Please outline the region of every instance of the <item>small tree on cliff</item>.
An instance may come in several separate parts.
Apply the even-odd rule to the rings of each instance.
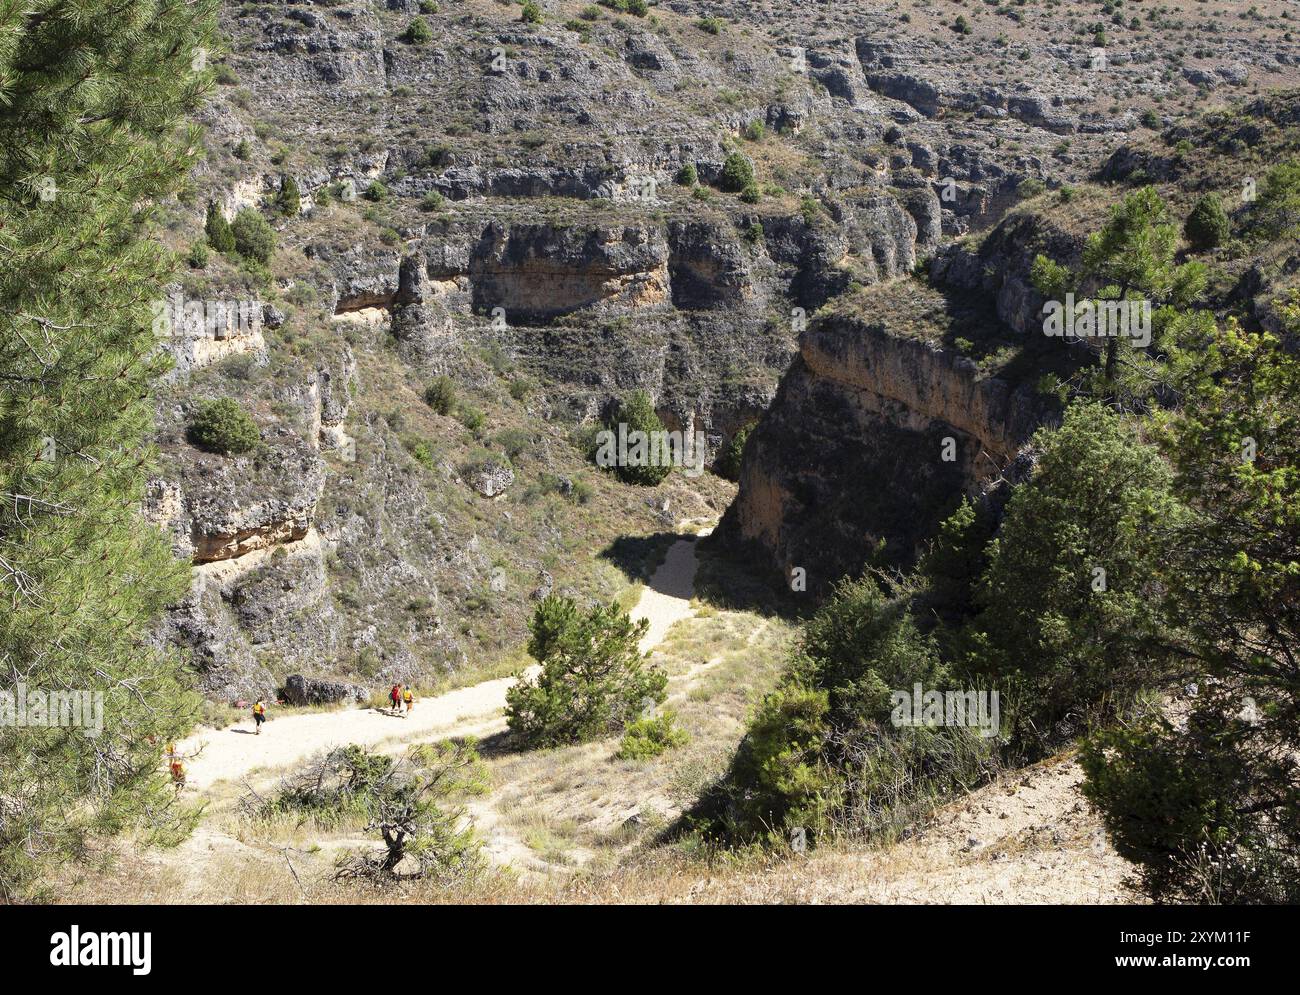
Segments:
[[[301,195],[299,186],[292,175],[284,174],[277,200],[277,206],[281,214],[290,217],[296,216],[301,209]]]
[[[205,222],[205,234],[209,245],[218,252],[227,253],[233,252],[235,248],[234,237],[229,223],[214,202],[208,201]]]
[[[1077,278],[1070,270],[1040,253],[1034,261],[1031,274],[1038,291],[1050,299],[1062,300],[1068,292],[1078,293],[1086,285],[1095,286],[1094,297],[1106,301],[1148,301],[1153,309],[1165,304],[1184,308],[1200,294],[1206,284],[1206,269],[1199,261],[1173,265],[1178,233],[1165,204],[1153,186],[1132,192],[1113,208],[1106,224],[1087,239]],[[1120,336],[1112,336],[1106,339],[1104,368],[1105,386],[1114,393],[1120,350]]]

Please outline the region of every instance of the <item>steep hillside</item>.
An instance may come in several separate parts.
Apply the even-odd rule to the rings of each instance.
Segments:
[[[1025,447],[1037,426],[1054,422],[1059,412],[1058,386],[1091,360],[1097,345],[1044,335],[1043,298],[1030,277],[1031,263],[1039,252],[1077,268],[1086,234],[1100,227],[1109,208],[1125,190],[1153,182],[1180,224],[1200,197],[1214,192],[1227,207],[1231,228],[1243,233],[1253,217],[1257,189],[1269,167],[1296,154],[1298,91],[1287,90],[1126,143],[1099,164],[1093,180],[1032,197],[1008,212],[993,228],[945,244],[918,277],[842,295],[817,313],[800,341],[800,352],[746,450],[739,492],[719,531],[720,538],[751,542],[763,560],[787,575],[801,566],[813,591],[868,563],[880,541],[887,561],[909,563],[962,495],[998,501],[1034,457]],[[1214,268],[1202,304],[1221,318],[1235,315],[1247,329],[1279,328],[1274,303],[1296,286],[1297,253],[1291,240],[1253,240],[1242,235],[1205,255],[1183,244],[1180,259],[1202,258]]]
[[[1207,94],[1293,79],[1297,62],[1273,6],[1252,20],[1226,16],[1235,5],[1176,4],[1104,24],[1106,58],[1098,63],[1094,5],[1066,4],[1074,20],[1035,5],[968,11],[961,31],[947,5],[657,3],[639,16],[602,5],[547,1],[541,24],[522,21],[517,3],[373,2],[227,5],[217,91],[200,115],[207,157],[169,221],[174,247],[188,254],[191,268],[166,305],[177,369],[158,409],[166,472],[153,488],[149,509],[195,566],[193,590],[164,635],[193,651],[204,691],[220,701],[272,691],[292,670],[368,684],[432,679],[517,646],[530,594],[554,585],[611,596],[646,564],[589,557],[618,539],[717,514],[729,500],[723,481],[675,475],[654,494],[633,493],[585,468],[571,433],[635,387],[649,391],[667,428],[702,433],[710,456],[764,411],[791,359],[806,316],[835,296],[906,275],[950,236],[982,227],[1037,181],[1076,181],[1115,145],[1116,133],[1155,126]],[[1025,389],[996,387],[946,357],[909,387],[946,393],[940,408],[902,414],[909,432],[946,417],[964,433],[960,465],[934,465],[935,500],[984,472],[976,448],[1013,446],[947,409],[976,398],[985,418],[1016,408],[1016,440],[1033,419]],[[186,443],[185,427],[200,400],[238,396],[255,416],[264,445],[248,457],[206,456]],[[201,248],[207,202],[228,219],[249,208],[273,220],[278,245],[266,264]],[[905,552],[930,523],[882,495],[843,519],[851,537],[885,532]],[[786,566],[809,553],[777,536],[787,496],[753,497],[753,468],[742,496],[745,535],[769,537]],[[817,368],[847,360],[823,330],[807,338],[783,394],[819,394]],[[856,385],[859,426],[880,425],[880,410],[913,401],[896,373]],[[440,415],[421,400],[432,380],[447,374],[458,396]],[[914,441],[884,433],[877,458],[902,459]],[[1184,40],[1213,28],[1215,49],[1187,51]],[[868,521],[902,515],[913,522],[895,533]],[[842,413],[821,397],[826,432]],[[775,420],[759,433],[761,452],[771,449]],[[897,364],[928,355],[909,346]]]

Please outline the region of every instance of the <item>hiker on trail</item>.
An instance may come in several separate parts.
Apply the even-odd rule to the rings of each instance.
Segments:
[[[413,695],[408,684],[403,691],[403,700],[405,704],[406,712],[409,715],[413,707]]]
[[[178,796],[186,784],[186,774],[184,765],[180,757],[173,754],[171,760],[169,767],[172,781]]]
[[[255,723],[255,732],[258,736],[262,725],[266,720],[266,711],[263,698],[259,698],[253,706],[252,712]]]
[[[400,713],[401,708],[402,694],[400,684],[394,684],[391,689],[389,696],[394,713]]]

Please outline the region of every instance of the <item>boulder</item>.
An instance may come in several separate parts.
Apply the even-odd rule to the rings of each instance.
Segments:
[[[370,691],[365,687],[351,683],[313,678],[295,674],[286,679],[284,689],[284,698],[288,703],[299,706],[329,704],[347,701],[364,702],[370,697]]]
[[[502,496],[514,481],[515,475],[510,467],[500,462],[491,460],[486,462],[471,474],[469,480],[470,486],[481,495],[488,498],[497,498]]]

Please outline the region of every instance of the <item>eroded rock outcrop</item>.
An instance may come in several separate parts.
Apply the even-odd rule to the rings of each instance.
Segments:
[[[917,298],[940,313],[957,306],[919,284],[899,282],[870,298],[870,305],[817,318],[802,337],[799,355],[783,380],[771,407],[749,438],[738,494],[717,533],[750,545],[787,577],[797,567],[805,572],[809,591],[821,591],[841,576],[859,571],[882,541],[886,558],[907,563],[962,493],[976,493],[987,480],[1002,474],[1050,410],[1031,384],[993,375],[936,336],[916,333]],[[889,314],[891,300],[907,299],[903,314]],[[982,320],[997,321],[990,310]]]

